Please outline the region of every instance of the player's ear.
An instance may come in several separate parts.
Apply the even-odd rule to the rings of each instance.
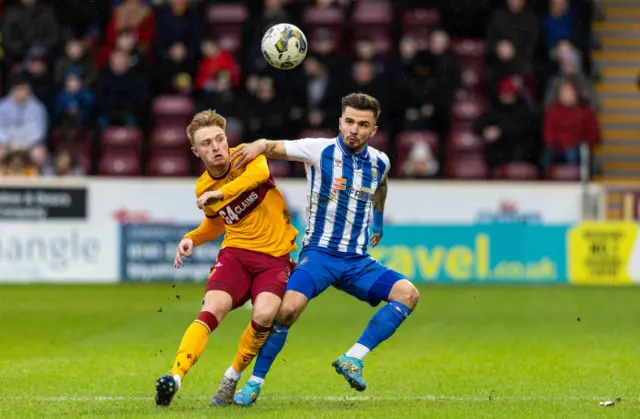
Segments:
[[[191,150],[194,155],[199,158],[200,158],[200,157],[195,147],[191,147]]]
[[[370,137],[373,137],[377,132],[379,128],[378,126],[375,126],[372,130]]]

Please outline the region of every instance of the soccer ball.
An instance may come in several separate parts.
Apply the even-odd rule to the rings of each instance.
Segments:
[[[282,23],[272,27],[264,34],[261,44],[261,51],[266,61],[272,66],[279,69],[291,69],[296,67],[303,61],[307,54],[308,46],[306,37],[300,29],[292,24]]]

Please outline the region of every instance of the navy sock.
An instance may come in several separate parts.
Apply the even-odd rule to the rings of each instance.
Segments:
[[[254,376],[264,379],[269,371],[273,363],[285,344],[289,329],[289,326],[283,326],[276,322],[272,328],[271,332],[258,354],[254,368],[253,373]]]
[[[381,308],[374,314],[365,330],[357,342],[370,350],[372,350],[382,342],[389,338],[409,315],[413,311],[400,302],[393,301]]]

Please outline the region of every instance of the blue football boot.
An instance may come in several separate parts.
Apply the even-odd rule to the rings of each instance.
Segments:
[[[331,364],[335,369],[337,373],[343,375],[352,388],[358,391],[364,391],[366,388],[366,384],[362,376],[363,365],[363,361],[357,358],[342,355]]]
[[[179,384],[173,376],[169,375],[164,375],[156,380],[156,392],[155,399],[156,405],[161,406],[169,406],[171,403],[173,398],[177,392],[179,388]]]
[[[242,406],[247,407],[254,403],[257,399],[260,393],[262,385],[255,381],[250,380],[237,392],[233,399],[236,404]]]

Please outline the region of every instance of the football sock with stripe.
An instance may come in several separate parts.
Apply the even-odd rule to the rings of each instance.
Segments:
[[[252,320],[244,331],[241,337],[237,353],[232,364],[232,368],[237,374],[230,374],[226,377],[238,380],[240,374],[247,368],[256,356],[267,339],[269,335],[270,328],[258,324]]]
[[[262,384],[273,363],[285,344],[289,329],[289,326],[283,326],[276,322],[273,327],[266,341],[260,350],[254,367],[253,375],[249,380],[260,382],[261,380],[257,380],[256,378],[262,379]]]
[[[188,328],[184,335],[177,352],[175,361],[171,370],[171,375],[177,375],[181,378],[183,378],[202,354],[206,346],[210,334],[218,325],[218,321],[214,315],[207,311],[202,311],[197,318]]]
[[[381,343],[390,337],[410,314],[412,310],[403,304],[397,301],[392,301],[378,310],[372,317],[367,327],[357,342],[346,354],[348,356],[363,359],[367,354]]]

